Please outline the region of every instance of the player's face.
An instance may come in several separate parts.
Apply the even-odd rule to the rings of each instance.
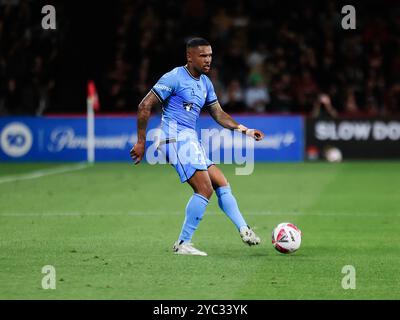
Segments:
[[[188,55],[188,61],[192,63],[193,68],[199,73],[202,74],[207,74],[210,70],[212,58],[212,51],[211,46],[197,46],[199,47],[192,48],[189,50]]]

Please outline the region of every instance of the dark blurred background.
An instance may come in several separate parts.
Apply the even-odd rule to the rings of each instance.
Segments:
[[[316,1],[250,0],[216,1],[198,0],[176,1],[169,0],[159,1],[52,1],[0,0],[0,115],[33,115],[63,113],[84,113],[86,109],[86,84],[88,79],[95,80],[100,98],[101,112],[135,112],[139,102],[161,75],[178,65],[185,65],[185,41],[192,36],[200,36],[209,40],[213,49],[213,68],[210,75],[222,106],[229,112],[302,114],[315,117],[360,116],[392,116],[400,113],[400,0],[362,1]],[[43,30],[41,7],[47,3],[56,7],[57,30]],[[357,30],[343,30],[341,8],[350,3],[356,8]]]

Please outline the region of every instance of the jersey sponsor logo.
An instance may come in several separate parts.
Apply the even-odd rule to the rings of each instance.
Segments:
[[[183,107],[187,110],[185,111],[190,111],[193,107],[193,103],[191,103],[183,102]]]
[[[0,135],[1,145],[0,143],[1,148],[6,155],[13,157],[21,157],[28,153],[32,147],[33,139],[32,134],[29,128],[25,124],[18,122],[12,122],[4,127]]]
[[[169,87],[165,85],[160,84],[156,84],[154,87],[154,88],[170,92],[172,92],[172,88]]]

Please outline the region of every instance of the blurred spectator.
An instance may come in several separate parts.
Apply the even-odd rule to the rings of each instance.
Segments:
[[[365,99],[364,103],[365,107],[366,114],[377,116],[375,115],[383,115],[385,111],[384,108],[384,92],[385,82],[382,76],[378,77],[370,76],[366,82],[365,95]]]
[[[274,82],[273,80],[273,90],[271,96],[271,110],[275,112],[284,113],[288,113],[294,111],[294,96],[293,92],[292,79],[289,73],[284,73],[278,76]]]
[[[336,118],[338,117],[338,113],[337,111],[332,104],[331,100],[329,96],[330,95],[324,94],[323,93],[318,95],[314,102],[313,107],[313,111],[312,109],[311,116],[314,118],[323,118],[327,117]]]
[[[244,94],[243,90],[239,81],[235,79],[229,83],[226,91],[223,95],[221,100],[219,101],[221,102],[224,109],[228,112],[241,112],[245,111]]]
[[[211,19],[211,24],[212,24],[210,36],[210,40],[219,41],[225,41],[228,37],[230,29],[232,25],[232,20],[231,16],[229,16],[227,12],[227,8],[223,7],[219,7],[214,15]]]
[[[385,110],[387,114],[394,114],[399,113],[400,109],[400,83],[395,83],[390,89],[388,93],[387,103],[386,110]]]
[[[349,86],[345,89],[344,106],[344,112],[348,115],[354,114],[358,114],[359,113],[359,109],[355,93],[354,89],[350,86]]]
[[[15,79],[12,78],[7,80],[6,84],[6,88],[4,94],[3,102],[3,106],[2,110],[3,114],[18,114],[21,112],[20,107],[21,107],[20,100],[20,93],[17,87],[17,84]]]
[[[257,112],[258,113],[267,111],[267,106],[270,102],[270,96],[267,88],[264,83],[262,79],[259,75],[257,75],[250,79],[250,85],[245,91],[245,98],[246,106],[249,111]]]
[[[295,87],[297,100],[300,110],[308,114],[312,108],[317,96],[319,89],[310,71],[306,69],[301,72],[301,76],[296,79]]]
[[[257,67],[261,66],[264,62],[269,56],[267,45],[263,42],[259,42],[254,50],[249,53],[247,57],[247,65],[251,68]]]

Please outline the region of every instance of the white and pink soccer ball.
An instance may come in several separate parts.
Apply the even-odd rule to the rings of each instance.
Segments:
[[[272,233],[272,243],[275,249],[280,252],[287,254],[292,253],[298,250],[301,244],[302,233],[293,223],[289,223],[285,222],[286,223],[281,223],[275,227]]]

